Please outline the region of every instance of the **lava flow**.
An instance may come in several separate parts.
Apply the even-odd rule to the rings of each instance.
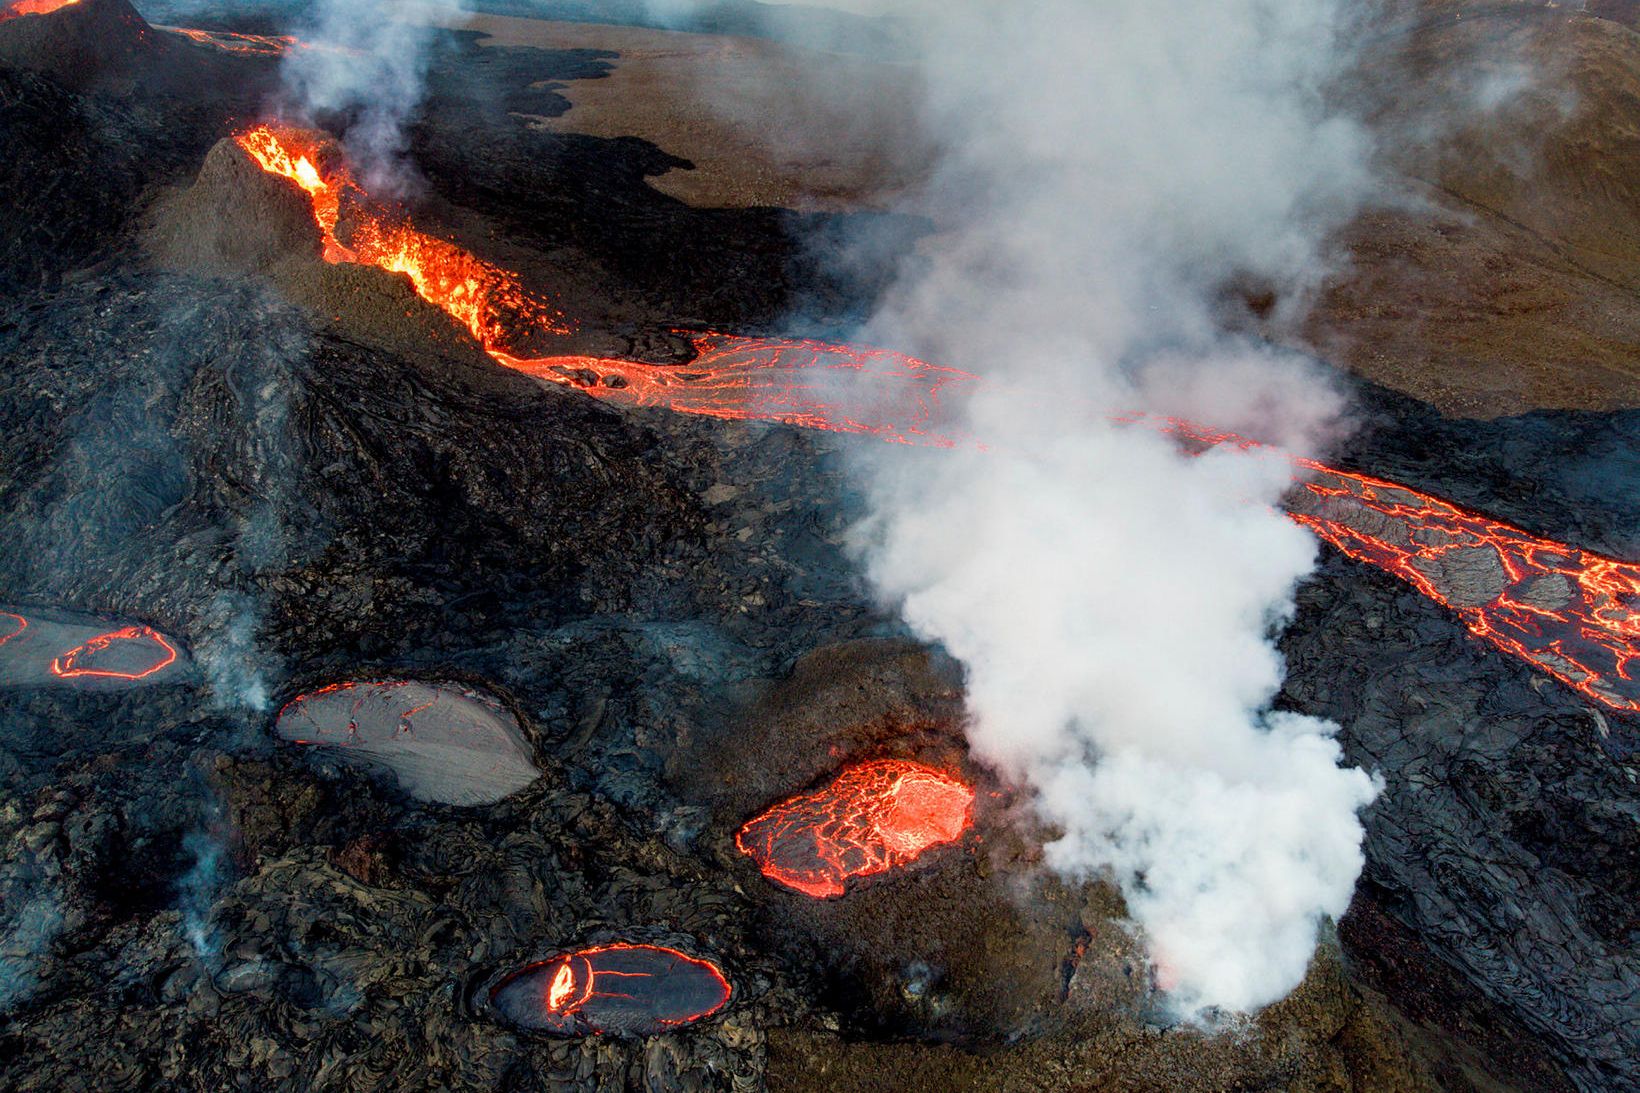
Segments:
[[[362,262],[409,275],[419,295],[463,323],[498,364],[613,402],[727,419],[776,421],[821,430],[869,434],[893,441],[950,446],[955,441],[942,430],[942,399],[977,377],[889,351],[801,340],[690,334],[697,356],[686,365],[663,365],[588,356],[525,356],[513,346],[513,337],[567,332],[571,327],[555,309],[523,288],[517,277],[445,241],[414,230],[402,217],[377,210],[322,141],[300,132],[261,126],[235,138],[264,169],[292,180],[309,195],[329,260]],[[1611,708],[1640,712],[1640,680],[1630,675],[1640,651],[1640,567],[1537,537],[1416,491],[1304,460],[1294,461],[1312,479],[1294,494],[1292,517],[1344,552],[1405,579],[1425,595],[1455,610],[1470,631]],[[1251,444],[1242,438],[1182,421],[1151,421],[1197,445]],[[336,237],[344,201],[357,223],[345,243]]]
[[[24,632],[28,627],[28,622],[25,617],[11,612],[0,611],[0,646],[4,645]]]
[[[756,860],[763,875],[778,883],[818,899],[842,895],[848,878],[876,874],[907,865],[933,846],[957,840],[971,823],[974,790],[947,773],[912,762],[892,759],[865,762],[848,768],[826,786],[779,803],[748,822],[736,834],[736,847]]]
[[[678,412],[736,420],[765,420],[830,431],[873,434],[887,440],[948,446],[954,442],[938,432],[942,399],[949,389],[974,380],[972,374],[940,367],[895,352],[796,339],[768,339],[705,333],[689,335],[697,356],[685,365],[660,365],[592,356],[526,356],[517,348],[517,339],[569,333],[573,326],[540,296],[525,289],[516,276],[448,242],[415,230],[403,217],[376,208],[326,143],[300,131],[263,125],[240,134],[234,139],[264,170],[292,180],[309,196],[323,240],[326,261],[363,263],[408,275],[420,297],[464,324],[490,356],[504,366],[626,406],[661,407]],[[354,224],[345,241],[338,237],[344,204]]]
[[[668,947],[648,944],[614,943],[591,947],[526,966],[504,979],[491,993],[492,1002],[506,1018],[525,1028],[567,1035],[608,1034],[651,1035],[705,1018],[725,1006],[731,995],[730,984],[715,964]]]
[[[464,324],[484,348],[492,353],[510,337],[567,333],[570,328],[560,313],[541,297],[526,290],[515,274],[482,260],[454,244],[414,229],[401,214],[383,208],[372,202],[348,170],[322,142],[299,131],[262,125],[240,134],[234,140],[266,171],[291,179],[309,195],[324,244],[325,261],[354,262],[408,275],[419,296]],[[344,204],[349,214],[346,242],[338,238]]]
[[[236,55],[274,57],[282,56],[294,49],[308,49],[313,47],[292,36],[272,36],[233,32],[157,25],[155,29],[174,33],[188,38],[194,42]]]
[[[27,15],[45,15],[80,1],[78,0],[13,0],[13,2],[0,6],[0,22]]]
[[[133,625],[93,637],[52,660],[50,670],[53,675],[65,679],[89,678],[134,681],[149,677],[171,665],[177,658],[177,650],[161,635],[146,625]],[[133,657],[140,658],[138,665],[114,666]],[[140,661],[152,661],[144,666]]]
[[[1640,642],[1640,567],[1539,537],[1399,484],[1300,460],[1313,475],[1289,500],[1290,516],[1351,557],[1373,565],[1410,583],[1421,593],[1453,610],[1471,633],[1528,662],[1590,698],[1616,709],[1640,713],[1640,678],[1635,675]]]

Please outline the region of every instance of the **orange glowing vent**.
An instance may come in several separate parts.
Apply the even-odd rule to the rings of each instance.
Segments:
[[[738,848],[756,861],[766,878],[815,898],[842,896],[849,878],[880,873],[909,864],[933,846],[957,840],[970,824],[974,794],[969,786],[939,770],[904,760],[878,760],[851,766],[825,787],[778,803],[743,826],[735,837]]]

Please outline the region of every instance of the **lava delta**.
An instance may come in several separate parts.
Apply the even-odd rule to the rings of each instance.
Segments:
[[[1640,726],[1640,253],[1639,23],[1623,5],[1416,3],[1351,21],[1348,65],[1291,100],[1284,68],[1237,63],[1225,95],[1276,94],[1294,131],[1346,103],[1396,201],[1340,200],[1355,211],[1310,240],[1336,191],[1270,202],[1314,250],[1282,238],[1226,272],[1207,163],[1157,140],[1169,186],[1142,185],[1147,156],[1086,158],[1065,135],[1192,126],[1170,98],[1218,77],[1179,52],[1169,89],[1034,112],[1041,143],[996,86],[1029,101],[1020,66],[1081,86],[1116,60],[1020,15],[953,79],[926,67],[946,41],[912,16],[757,4],[599,5],[187,5],[159,0],[0,0],[0,871],[0,1084],[9,1089],[1035,1089],[1640,1090],[1636,933]],[[1269,495],[1224,506],[1316,550],[1315,569],[1243,622],[1275,674],[1237,691],[1238,663],[1126,680],[1158,703],[1228,690],[1273,748],[1296,739],[1371,783],[1352,883],[1322,915],[1304,860],[1326,825],[1273,762],[1117,786],[1082,777],[1109,764],[1144,773],[1182,745],[1159,726],[1121,724],[1121,699],[1078,681],[1135,642],[1211,635],[1164,583],[1200,588],[1133,551],[1030,569],[1065,528],[934,527],[903,595],[881,584],[884,504],[956,488],[1021,454],[986,402],[1002,389],[1054,427],[1139,446],[1181,478],[1241,458],[1273,461]],[[1157,298],[1098,384],[1047,368],[1115,306],[1090,289],[1081,219],[1059,214],[991,247],[951,243],[1085,172],[1105,225],[1135,190],[1179,196],[1165,225],[1135,215],[1110,237],[1168,259],[1121,270]],[[1019,711],[1057,710],[1065,735],[999,738],[989,639],[1049,632],[1039,605],[952,590],[940,547],[1013,542],[984,564],[1073,596],[1101,587],[1125,617],[1077,621],[1087,648],[1038,648],[1007,683]],[[1200,335],[1228,354],[1285,361],[1345,422],[1312,450],[1282,449],[1284,404],[1259,390],[1158,397],[1144,368]],[[1305,936],[1281,1000],[1235,1013],[1192,999],[1161,942],[1197,926],[1250,947]],[[1235,53],[1267,38],[1338,50],[1228,3],[1234,34],[1138,12],[1098,30]],[[952,302],[1039,317],[1027,333],[926,321]],[[1226,846],[1257,881],[1191,922]],[[1047,269],[1075,302],[989,292],[991,280]],[[1298,848],[1285,875],[1245,836],[1263,822]],[[1198,328],[1164,327],[1181,291],[1201,305]],[[1095,792],[1096,829],[1053,819]],[[1043,161],[981,155],[999,132]],[[1292,284],[1252,266],[1306,258]],[[994,626],[940,630],[981,610]]]

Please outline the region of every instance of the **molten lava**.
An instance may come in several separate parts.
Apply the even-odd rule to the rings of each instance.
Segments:
[[[1313,460],[1291,457],[1303,478],[1287,498],[1288,516],[1346,554],[1408,582],[1422,594],[1452,610],[1471,633],[1533,665],[1581,693],[1613,709],[1640,713],[1640,566],[1546,539],[1397,483],[1330,467]],[[1201,448],[1227,444],[1246,449],[1259,446],[1246,438],[1176,418],[1147,421]]]
[[[79,2],[79,0],[13,0],[11,2],[0,6],[0,22],[27,15],[46,15],[65,7]]]
[[[22,634],[28,627],[28,622],[26,618],[14,613],[0,611],[0,646],[4,646],[8,642]]]
[[[206,45],[225,52],[239,55],[273,57],[282,56],[294,49],[309,49],[314,47],[292,36],[268,36],[234,32],[156,25],[155,29],[166,31],[184,36],[199,44]]]
[[[571,330],[561,314],[544,299],[526,290],[516,276],[447,241],[416,231],[402,215],[373,203],[343,164],[328,162],[324,143],[299,131],[263,125],[240,134],[234,139],[266,171],[291,179],[309,195],[324,243],[324,258],[330,262],[356,262],[407,275],[420,297],[464,324],[485,349],[493,353],[513,335],[567,334]],[[351,224],[345,242],[337,237],[345,203]]]
[[[1313,476],[1288,504],[1291,517],[1346,554],[1405,580],[1421,593],[1453,610],[1471,633],[1528,662],[1590,698],[1616,710],[1640,711],[1640,567],[1539,537],[1398,484],[1301,460]]]
[[[727,419],[776,421],[821,430],[868,434],[903,443],[951,445],[954,439],[942,430],[942,401],[977,377],[889,351],[801,340],[690,334],[697,356],[683,366],[584,356],[527,356],[514,339],[565,333],[572,327],[553,307],[524,288],[518,278],[372,204],[348,171],[319,140],[299,132],[262,126],[238,135],[237,141],[264,169],[292,180],[308,194],[324,240],[326,260],[360,262],[407,274],[421,296],[465,325],[493,359],[504,366],[617,403]],[[1422,593],[1455,610],[1470,631],[1611,708],[1640,712],[1640,679],[1632,675],[1640,648],[1640,567],[1541,538],[1410,489],[1303,460],[1294,461],[1311,479],[1295,495],[1292,517],[1341,550],[1407,580]],[[1146,419],[1198,445],[1252,444],[1243,438],[1187,422]],[[355,224],[345,242],[336,237],[344,203]]]
[[[408,275],[419,295],[463,324],[492,358],[504,366],[626,406],[661,407],[680,412],[736,420],[765,420],[832,431],[872,434],[893,441],[950,445],[952,441],[935,431],[947,389],[974,380],[971,374],[930,364],[895,352],[795,339],[748,338],[712,333],[690,335],[697,357],[678,367],[588,356],[523,356],[517,339],[569,333],[573,326],[543,298],[527,290],[516,276],[448,242],[415,230],[403,217],[374,207],[343,163],[326,163],[324,143],[299,131],[261,125],[234,139],[263,169],[294,181],[310,198],[328,262],[359,262]],[[337,237],[344,204],[357,221],[345,242]]]
[[[950,389],[975,380],[972,374],[930,364],[896,352],[798,339],[776,339],[705,333],[689,335],[697,356],[685,365],[660,366],[606,358],[575,356],[523,359],[491,348],[491,355],[501,364],[543,380],[578,388],[593,396],[629,407],[660,407],[677,412],[735,420],[762,420],[836,432],[869,434],[895,442],[952,446],[955,441],[936,430],[943,417],[942,401]]]
[[[815,898],[840,897],[849,878],[880,873],[907,865],[933,846],[956,841],[970,825],[974,793],[968,785],[937,769],[902,760],[876,760],[849,767],[828,785],[779,803],[745,824],[736,835],[736,846],[754,859],[766,878]]]
[[[525,1028],[568,1035],[604,1034],[650,1035],[697,1021],[720,1010],[731,997],[731,986],[717,965],[668,947],[646,944],[614,943],[586,948],[518,969],[493,989],[491,999],[504,1016]]]
[[[177,650],[161,635],[145,625],[133,625],[90,638],[82,644],[53,659],[50,665],[51,674],[64,679],[94,678],[133,681],[148,677],[166,668],[177,659]]]

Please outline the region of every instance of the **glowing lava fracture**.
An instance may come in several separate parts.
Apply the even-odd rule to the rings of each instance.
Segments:
[[[849,767],[828,785],[779,803],[745,824],[736,835],[736,846],[754,859],[766,878],[818,899],[841,896],[849,878],[880,873],[907,865],[933,846],[958,840],[971,821],[974,790],[952,776],[921,764],[899,760],[876,760]]]
[[[566,1035],[601,1034],[650,1035],[697,1021],[720,1010],[732,993],[727,979],[713,963],[661,945],[614,943],[591,947],[526,966],[504,979],[491,993],[491,1001],[505,1018],[524,1028]]]
[[[373,206],[343,166],[320,168],[326,146],[318,137],[262,125],[235,138],[265,170],[289,178],[309,194],[329,262],[360,262],[407,274],[422,297],[463,323],[498,364],[617,403],[728,419],[773,421],[822,430],[868,434],[903,443],[951,445],[954,438],[939,432],[942,397],[977,377],[889,351],[801,340],[691,334],[697,357],[685,366],[664,366],[589,356],[530,357],[512,350],[511,337],[567,333],[572,325],[544,299],[525,290],[516,276]],[[1632,675],[1640,649],[1640,567],[1541,538],[1408,488],[1303,460],[1294,460],[1305,482],[1295,494],[1292,517],[1353,558],[1378,566],[1455,611],[1470,631],[1610,708],[1640,712],[1640,681]],[[1168,429],[1207,444],[1247,441],[1183,422],[1171,422]],[[344,199],[358,223],[345,243],[335,236]]]
[[[177,650],[161,635],[146,625],[133,625],[95,636],[51,661],[50,668],[51,674],[64,679],[94,678],[127,681],[141,680],[165,669],[177,659]],[[141,666],[121,663],[134,656],[152,662]]]

